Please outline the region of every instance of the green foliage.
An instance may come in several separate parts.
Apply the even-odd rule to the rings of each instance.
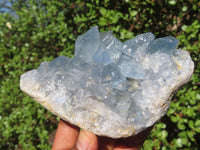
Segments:
[[[164,150],[173,149],[200,149],[200,112],[200,30],[200,2],[193,0],[188,1],[184,0],[165,0],[161,1],[157,0],[123,0],[102,0],[87,0],[83,1],[79,0],[72,1],[66,0],[54,0],[50,1],[46,0],[11,0],[12,8],[12,13],[0,12],[0,115],[0,149],[16,149],[20,148],[25,149],[50,149],[48,139],[51,132],[56,129],[57,123],[56,117],[42,107],[25,94],[20,91],[19,84],[19,78],[22,73],[35,68],[43,61],[49,61],[60,55],[65,55],[69,57],[73,57],[74,43],[77,36],[85,32],[90,28],[97,25],[101,31],[113,30],[115,36],[123,41],[145,32],[152,32],[158,37],[170,35],[176,36],[180,41],[179,47],[189,51],[195,63],[195,70],[191,82],[186,85],[173,97],[171,105],[166,116],[162,118],[160,122],[155,125],[149,137],[144,144],[143,149],[160,149]],[[4,7],[0,3],[0,7]]]

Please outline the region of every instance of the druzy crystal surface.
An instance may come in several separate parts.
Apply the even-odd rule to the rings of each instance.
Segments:
[[[170,98],[181,86],[189,81],[193,72],[194,65],[187,51],[177,49],[178,40],[172,36],[156,39],[152,33],[145,33],[137,36],[123,43],[113,36],[111,31],[100,33],[97,27],[94,27],[84,34],[78,37],[75,44],[75,55],[73,59],[64,56],[60,56],[50,62],[42,62],[38,69],[31,70],[22,75],[20,81],[20,86],[22,90],[53,113],[65,120],[83,129],[91,131],[96,134],[116,138],[132,136],[140,132],[146,128],[152,125],[165,114],[170,104]]]

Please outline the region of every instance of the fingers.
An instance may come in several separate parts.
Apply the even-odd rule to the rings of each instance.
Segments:
[[[55,137],[55,139],[53,145],[52,150],[70,150],[75,146],[79,133],[79,128],[75,126],[65,122],[66,121],[60,120],[57,131]]]
[[[83,130],[81,130],[76,144],[76,150],[113,150],[113,149],[115,145],[116,139],[112,139],[107,137],[99,136],[97,137],[96,135],[89,131]]]
[[[52,150],[89,150],[98,150],[98,140],[96,135],[89,131],[87,131],[83,130],[79,131],[79,128],[66,122],[62,120],[60,120],[55,137],[53,145]]]
[[[79,131],[79,128],[66,122],[62,120],[60,120],[58,128],[56,134],[52,150],[99,150],[140,150],[144,142],[148,136],[152,128],[152,127],[149,128],[137,135],[133,137],[124,138],[118,139],[112,139],[107,137],[99,136],[97,137],[96,135],[89,131],[83,130]]]

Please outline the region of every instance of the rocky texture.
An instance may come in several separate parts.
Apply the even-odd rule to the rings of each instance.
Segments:
[[[170,99],[175,91],[184,84],[189,81],[193,72],[194,65],[187,51],[177,50],[178,40],[172,36],[155,39],[153,33],[145,33],[137,36],[123,43],[116,39],[110,31],[105,33],[99,33],[98,28],[94,27],[84,34],[78,37],[75,44],[75,55],[73,59],[63,56],[62,55],[50,62],[42,62],[38,69],[31,70],[21,76],[20,85],[21,89],[53,113],[61,118],[86,130],[89,130],[96,134],[116,138],[132,136],[140,132],[146,128],[152,125],[165,114],[170,104]]]

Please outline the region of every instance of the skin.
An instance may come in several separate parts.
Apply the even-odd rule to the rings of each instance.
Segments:
[[[52,150],[140,150],[144,142],[148,136],[152,128],[152,127],[149,128],[137,135],[132,137],[117,139],[107,138],[109,137],[98,136],[89,131],[83,130],[81,130],[77,127],[66,122],[62,120],[60,120],[57,130]]]

